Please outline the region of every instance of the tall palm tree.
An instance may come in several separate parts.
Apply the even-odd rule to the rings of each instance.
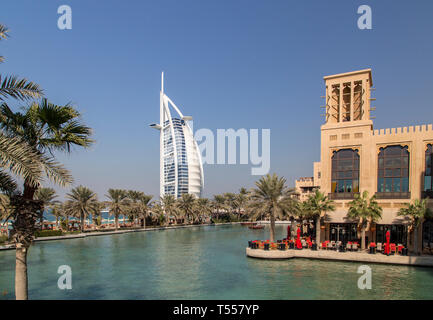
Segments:
[[[156,224],[160,224],[165,220],[164,209],[160,202],[155,202],[157,203],[154,203],[151,209],[152,215],[152,224],[156,222]]]
[[[130,201],[128,208],[128,215],[131,220],[132,218],[133,223],[136,224],[139,214],[139,202],[140,198],[144,193],[137,191],[133,190],[129,190],[125,193],[127,193],[127,197]]]
[[[236,194],[229,192],[227,192],[223,194],[227,208],[229,208],[231,213],[235,212],[238,207],[237,199]]]
[[[269,217],[270,221],[270,241],[275,242],[275,221],[277,218],[281,219],[285,216],[291,214],[295,206],[296,201],[291,196],[294,191],[295,190],[287,188],[285,178],[279,177],[275,174],[272,175],[268,174],[255,183],[256,187],[252,190],[251,197],[251,201],[248,206],[248,213],[253,219],[257,219],[262,216]]]
[[[81,232],[84,232],[85,220],[92,212],[99,209],[98,201],[97,196],[93,191],[86,187],[80,185],[80,186],[74,188],[65,196],[68,200],[65,204],[66,210],[69,214],[80,218],[80,224]]]
[[[374,194],[370,199],[369,196],[368,191],[363,191],[362,195],[356,194],[354,199],[349,204],[349,208],[348,212],[347,217],[358,220],[358,225],[361,229],[361,250],[365,250],[365,232],[368,226],[376,222],[381,219],[382,213],[382,209],[376,200],[376,196]]]
[[[100,226],[102,222],[102,212],[105,208],[105,204],[102,202],[97,201],[97,202],[91,211],[92,219],[93,223],[95,226],[96,227]]]
[[[212,202],[212,206],[216,212],[217,216],[219,217],[221,210],[223,210],[227,208],[225,200],[225,197],[222,195],[214,195],[214,198]]]
[[[53,188],[41,188],[36,191],[35,195],[35,199],[41,201],[41,209],[40,224],[41,230],[43,227],[43,216],[45,209],[50,208],[55,204],[59,202],[54,199],[57,197],[56,192]]]
[[[109,189],[107,194],[106,196],[109,200],[107,203],[109,210],[109,212],[115,216],[115,229],[118,230],[119,224],[119,215],[123,214],[123,215],[127,213],[128,209],[129,201],[128,203],[127,193],[125,190],[117,189]]]
[[[247,204],[249,196],[249,194],[246,188],[242,187],[239,191],[239,192],[236,196],[236,200],[238,207],[238,213],[239,219],[241,216],[241,211],[245,209],[245,205]]]
[[[166,222],[167,226],[171,217],[174,216],[176,221],[174,222],[177,223],[177,213],[176,200],[174,196],[169,194],[165,194],[167,195],[162,196],[160,200],[160,202],[162,206],[167,217]]]
[[[51,206],[51,213],[56,219],[56,226],[58,229],[59,225],[59,219],[65,216],[65,208],[64,204],[58,202]]]
[[[327,212],[335,210],[334,202],[317,189],[316,189],[314,193],[309,196],[302,208],[306,211],[307,216],[315,219],[316,223],[316,244],[319,245],[320,243],[320,233],[321,220],[326,213]]]
[[[209,199],[205,198],[198,198],[196,202],[196,207],[197,215],[199,219],[199,222],[201,223],[203,222],[203,218],[211,217],[212,210]]]
[[[142,219],[143,223],[143,228],[146,228],[146,219],[151,209],[150,207],[151,205],[151,201],[153,197],[154,196],[150,195],[142,194],[139,199],[138,205],[139,211],[138,209],[139,214],[139,218]]]
[[[28,298],[27,257],[27,252],[36,230],[36,221],[41,210],[39,201],[34,199],[34,194],[40,185],[42,178],[41,173],[45,173],[50,180],[62,186],[67,185],[72,182],[72,176],[55,160],[53,151],[69,151],[71,145],[88,146],[92,141],[88,138],[91,129],[80,124],[78,112],[71,107],[59,107],[42,100],[40,104],[34,103],[26,109],[24,114],[12,112],[4,100],[10,98],[24,101],[42,97],[42,91],[37,84],[12,76],[0,77],[0,102],[4,101],[0,107],[0,127],[4,130],[0,136],[27,145],[31,152],[25,152],[22,156],[31,162],[32,156],[35,160],[32,165],[38,168],[35,175],[24,175],[18,170],[17,174],[24,178],[24,188],[22,196],[15,196],[10,200],[14,209],[12,213],[13,222],[13,238],[16,244],[16,259],[15,288],[16,298],[20,300]],[[1,25],[0,38],[6,38],[7,28]],[[0,152],[4,147],[4,143],[0,140]]]
[[[182,194],[180,198],[177,201],[177,205],[178,207],[183,213],[186,218],[187,223],[190,223],[192,218],[193,218],[193,211],[195,204],[196,199],[194,195],[190,194]]]
[[[410,225],[413,231],[414,243],[414,250],[415,254],[419,254],[418,243],[418,229],[419,227],[425,219],[432,218],[433,214],[432,210],[427,207],[426,198],[421,201],[419,199],[415,199],[412,203],[406,205],[406,207],[402,208],[398,211],[398,216],[405,216],[407,220],[409,220]]]

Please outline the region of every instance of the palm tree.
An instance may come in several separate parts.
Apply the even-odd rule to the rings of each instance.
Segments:
[[[70,106],[61,107],[50,104],[44,99],[40,104],[34,103],[26,109],[24,114],[12,112],[8,105],[4,101],[0,107],[0,127],[4,130],[0,136],[0,153],[7,144],[1,141],[7,139],[15,144],[15,152],[18,146],[25,152],[21,154],[22,160],[27,159],[27,164],[33,160],[34,174],[21,175],[26,172],[15,169],[17,174],[24,178],[24,188],[22,196],[15,196],[10,200],[14,209],[12,213],[13,222],[13,238],[16,244],[16,258],[15,291],[17,299],[27,299],[28,295],[27,272],[27,252],[36,230],[36,221],[41,210],[41,204],[38,200],[34,200],[34,195],[40,185],[42,171],[46,174],[50,180],[62,186],[68,185],[73,180],[67,170],[57,163],[53,155],[55,151],[70,151],[70,145],[88,146],[92,142],[89,138],[90,128],[83,126],[78,119],[80,114]],[[24,79],[19,79],[13,76],[0,77],[0,102],[8,98],[27,100],[42,97],[42,91],[39,86]],[[6,38],[7,30],[2,24],[0,28],[1,39]],[[4,169],[4,158],[0,163]],[[24,150],[23,144],[27,145],[27,150]],[[10,151],[9,156],[14,155]],[[16,162],[10,162],[16,166]]]
[[[80,218],[80,222],[81,232],[84,232],[85,220],[88,216],[90,214],[95,212],[95,210],[99,210],[99,206],[97,196],[93,191],[86,187],[80,185],[80,186],[74,188],[65,196],[68,200],[65,204],[66,210],[68,215],[72,215]]]
[[[151,201],[153,197],[154,196],[150,195],[142,194],[139,199],[138,205],[139,211],[138,209],[139,214],[139,218],[142,219],[143,223],[143,228],[146,228],[146,218],[147,218],[150,211]]]
[[[198,198],[196,202],[196,209],[197,215],[199,218],[199,222],[202,223],[203,217],[211,217],[212,210],[209,199],[205,198]]]
[[[155,219],[157,224],[160,224],[165,218],[163,206],[162,207],[161,203],[155,202],[157,203],[154,203],[151,209],[152,215],[152,224],[155,223]]]
[[[325,213],[331,211],[335,210],[334,202],[331,200],[317,189],[316,189],[314,193],[309,196],[305,203],[302,207],[306,212],[305,212],[308,217],[315,219],[316,223],[316,244],[319,245],[320,243],[320,230],[321,220]]]
[[[139,191],[131,190],[129,190],[125,193],[127,193],[127,197],[130,201],[128,209],[128,215],[131,220],[136,224],[139,214],[139,200],[143,193]]]
[[[123,215],[127,213],[128,209],[129,201],[128,203],[127,193],[125,190],[117,189],[109,189],[107,194],[106,196],[109,200],[107,203],[109,210],[109,212],[115,216],[115,229],[118,230],[119,224],[119,215],[123,214]]]
[[[238,211],[239,219],[241,216],[241,210],[245,209],[245,205],[247,204],[249,196],[249,194],[246,188],[242,187],[236,197],[236,201],[238,206]]]
[[[255,183],[256,188],[252,190],[251,197],[251,201],[248,206],[248,213],[253,219],[257,219],[263,215],[270,218],[270,241],[275,242],[275,221],[277,218],[282,219],[285,215],[290,215],[294,208],[296,201],[291,196],[294,191],[295,190],[287,188],[285,178],[279,177],[275,174],[272,175],[268,174]]]
[[[105,208],[105,204],[103,202],[99,202],[99,200],[95,205],[92,211],[90,212],[92,216],[92,220],[95,226],[96,227],[100,226],[102,221],[102,212]]]
[[[368,226],[376,222],[381,218],[382,214],[382,209],[376,200],[376,196],[374,194],[370,199],[369,196],[368,191],[364,191],[361,196],[358,194],[356,194],[354,199],[349,204],[349,208],[348,212],[347,217],[358,220],[358,225],[361,229],[361,250],[365,250],[365,232]]]
[[[59,220],[60,218],[65,216],[65,208],[63,204],[59,202],[58,202],[51,206],[51,213],[56,219],[56,226],[58,229],[59,225]]]
[[[235,212],[238,207],[236,194],[228,192],[227,192],[223,194],[227,208],[228,208],[232,211],[229,213],[231,213]]]
[[[196,199],[194,195],[190,194],[182,194],[180,198],[177,201],[177,205],[178,207],[183,213],[186,218],[187,223],[190,223],[193,216],[193,211]]]
[[[56,192],[53,188],[41,188],[36,191],[35,195],[35,199],[41,201],[41,209],[40,224],[41,230],[43,227],[43,214],[45,210],[46,209],[51,207],[59,201],[57,201],[53,200],[57,197]]]
[[[222,209],[223,210],[227,208],[225,200],[225,197],[222,195],[214,195],[214,199],[212,202],[212,206],[216,211],[218,218]]]
[[[163,196],[162,196],[160,200],[160,202],[165,213],[167,217],[166,221],[167,225],[171,216],[174,216],[176,221],[175,222],[177,225],[177,213],[178,215],[176,204],[176,200],[174,196],[174,195],[167,194]]]
[[[421,201],[416,198],[412,204],[406,204],[406,207],[402,208],[398,211],[398,216],[405,216],[407,220],[409,220],[410,225],[413,231],[414,243],[414,250],[415,254],[419,254],[418,250],[418,230],[419,226],[425,219],[432,218],[433,214],[432,210],[427,207],[426,198]]]

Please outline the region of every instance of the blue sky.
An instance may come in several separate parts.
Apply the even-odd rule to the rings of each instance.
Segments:
[[[312,176],[312,162],[320,160],[320,126],[323,122],[320,96],[324,94],[323,76],[372,67],[376,101],[374,128],[383,128],[432,123],[433,61],[433,1],[412,2],[391,0],[371,1],[334,0],[322,1],[195,0],[151,1],[18,1],[1,3],[0,22],[10,27],[10,40],[0,42],[0,55],[6,56],[6,62],[0,65],[1,73],[23,76],[41,85],[47,98],[58,105],[72,101],[83,114],[85,120],[94,130],[95,145],[85,151],[78,149],[70,155],[58,157],[74,175],[75,185],[82,184],[94,189],[102,199],[108,188],[134,189],[157,195],[159,191],[159,141],[157,132],[149,128],[148,124],[159,121],[160,72],[165,71],[165,92],[185,113],[194,116],[194,128],[247,128],[271,128],[271,171],[286,177],[291,187],[298,176]],[[205,165],[205,196],[251,186],[259,177],[250,175],[250,165]],[[357,29],[357,8],[364,4],[371,5],[373,16],[373,30]],[[57,7],[66,3],[72,7],[72,30],[58,30],[57,25]],[[60,196],[69,190],[58,188]]]

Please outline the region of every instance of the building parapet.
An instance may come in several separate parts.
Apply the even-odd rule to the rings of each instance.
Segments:
[[[377,136],[390,135],[394,135],[407,134],[416,133],[433,132],[433,128],[431,123],[427,125],[422,125],[403,127],[392,128],[380,129],[376,129],[373,131],[373,135]]]

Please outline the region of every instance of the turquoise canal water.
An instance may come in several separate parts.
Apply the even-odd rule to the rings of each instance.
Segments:
[[[245,248],[249,239],[268,239],[269,227],[262,230],[252,230],[239,225],[228,226],[213,226],[101,236],[78,239],[35,243],[30,249],[28,258],[29,270],[29,298],[34,299],[433,299],[433,269],[426,268],[372,264],[372,290],[360,290],[357,286],[358,276],[357,269],[362,263],[346,263],[299,259],[273,261],[253,259],[245,257]],[[13,299],[14,251],[2,251],[0,255],[0,299]],[[61,290],[57,288],[58,275],[57,268],[61,265],[69,265],[72,269],[72,290]],[[282,239],[285,234],[285,225],[277,227],[277,236]]]

